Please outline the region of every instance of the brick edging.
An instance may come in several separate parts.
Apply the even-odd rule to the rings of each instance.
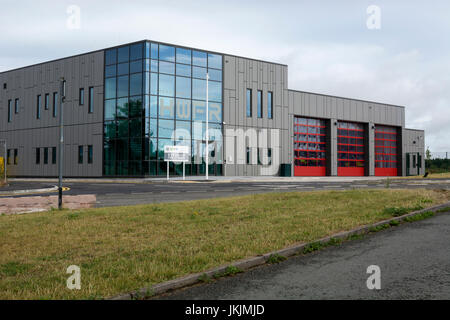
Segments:
[[[261,255],[248,258],[214,268],[207,271],[193,274],[154,285],[149,287],[145,287],[131,292],[121,294],[108,298],[108,300],[129,300],[135,297],[145,297],[149,292],[152,295],[159,295],[167,292],[196,284],[200,282],[199,278],[205,275],[211,279],[214,275],[224,273],[229,266],[233,266],[238,268],[243,271],[250,269],[254,267],[266,264],[268,260],[271,256],[282,256],[286,258],[299,254],[308,246],[315,243],[320,243],[324,244],[328,242],[332,239],[345,239],[353,235],[360,235],[369,233],[372,228],[388,224],[394,221],[400,222],[409,217],[415,216],[430,211],[435,213],[440,209],[450,207],[450,202],[431,207],[400,216],[392,218],[356,228],[349,231],[345,231],[310,242],[297,244]]]

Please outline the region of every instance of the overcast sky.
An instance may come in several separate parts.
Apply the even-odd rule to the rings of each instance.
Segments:
[[[446,0],[421,1],[385,0],[332,0],[312,1],[254,0],[136,1],[97,0],[93,1],[38,0],[0,0],[0,71],[143,39],[149,39],[282,63],[289,65],[289,88],[401,105],[406,107],[406,127],[426,129],[426,144],[433,151],[450,151],[450,2]],[[381,11],[381,29],[368,29],[366,22],[369,16],[366,11],[369,5],[377,5]],[[67,8],[71,5],[77,5],[81,11],[80,29],[67,28]]]

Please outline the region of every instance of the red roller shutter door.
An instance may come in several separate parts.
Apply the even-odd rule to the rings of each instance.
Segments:
[[[345,122],[338,122],[338,130],[337,134],[338,140],[338,176],[365,176],[365,149],[364,142],[365,144],[364,133],[364,125],[359,123]]]
[[[294,176],[326,176],[326,122],[323,120],[298,117],[294,117]]]

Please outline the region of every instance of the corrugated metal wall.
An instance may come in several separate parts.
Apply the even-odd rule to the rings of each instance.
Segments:
[[[7,140],[8,149],[18,149],[18,165],[10,165],[9,170],[10,174],[24,176],[57,176],[57,165],[51,164],[51,147],[58,147],[59,137],[59,115],[53,118],[53,92],[59,92],[59,78],[64,77],[67,82],[67,94],[64,109],[65,137],[65,145],[64,176],[102,176],[102,160],[103,148],[102,144],[103,126],[103,51],[96,52],[32,66],[0,74],[0,138]],[[14,100],[19,97],[20,108],[18,114],[13,113],[11,123],[7,120],[8,99]],[[43,151],[41,148],[41,164],[35,164],[35,147],[43,148],[49,146],[49,164],[43,164]],[[94,87],[94,110],[92,114],[88,112],[89,87]],[[84,164],[78,164],[78,145],[84,145]],[[93,145],[93,164],[87,164],[87,145]],[[40,119],[36,118],[37,95],[41,95],[42,102]],[[85,99],[83,107],[79,105],[79,90],[82,86],[85,91]],[[49,109],[45,110],[45,93],[49,93]],[[3,89],[3,83],[7,83],[7,90]]]

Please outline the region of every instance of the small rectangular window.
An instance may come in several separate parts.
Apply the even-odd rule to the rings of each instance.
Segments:
[[[250,164],[250,149],[248,146],[246,149],[246,163],[247,165]]]
[[[257,114],[258,118],[262,118],[263,116],[263,107],[262,109],[263,101],[262,92],[263,91],[259,90],[257,92]]]
[[[88,147],[88,163],[91,164],[93,163],[93,147],[94,146],[90,145]]]
[[[247,117],[252,117],[252,89],[247,89],[246,94],[246,111]]]
[[[44,164],[48,164],[48,149],[46,146],[44,149]]]
[[[36,148],[35,150],[36,150],[35,158],[35,162],[36,164],[40,164],[40,148]]]
[[[41,95],[39,95],[37,96],[36,111],[36,118],[39,119],[41,118]]]
[[[78,164],[82,164],[83,162],[83,146],[78,146]]]
[[[12,100],[8,100],[8,122],[11,122],[12,120]]]
[[[15,113],[18,114],[19,112],[19,99],[17,99],[19,98],[15,99]]]
[[[269,91],[268,94],[267,106],[268,110],[268,118],[271,119],[273,118],[273,93]]]
[[[52,114],[54,118],[55,117],[57,116],[57,110],[59,102],[58,101],[58,94],[59,93],[55,92],[53,94],[53,110]]]
[[[11,149],[8,149],[7,152],[7,162],[6,160],[8,166],[9,164],[10,166],[10,159],[11,153]]]
[[[18,163],[18,149],[14,149],[14,165],[17,165]]]
[[[56,147],[52,147],[52,164],[56,164],[57,154],[57,149]]]
[[[94,89],[93,87],[89,87],[89,94],[88,111],[89,113],[93,113],[94,103]]]
[[[44,106],[45,110],[48,110],[49,108],[49,94],[47,93],[46,92],[45,97]]]
[[[80,88],[79,91],[79,105],[84,105],[84,88]]]

